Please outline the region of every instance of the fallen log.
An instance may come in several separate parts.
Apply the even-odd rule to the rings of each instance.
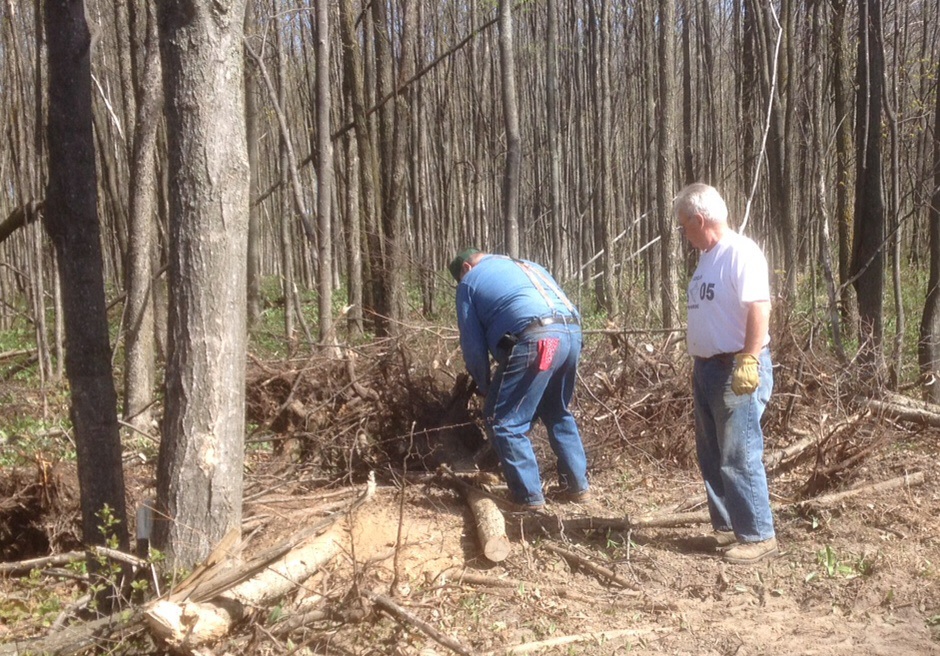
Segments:
[[[219,570],[218,565],[212,565],[195,585],[187,585],[182,592],[177,591],[168,598],[154,602],[144,611],[144,618],[152,633],[177,653],[192,654],[201,647],[216,641],[228,633],[237,622],[245,617],[251,608],[264,607],[292,591],[342,551],[347,532],[343,523],[330,520],[304,529],[280,544],[255,557],[245,565]],[[371,498],[375,490],[375,477],[371,475],[366,490],[350,507],[349,512]]]
[[[868,404],[872,409],[892,418],[933,427],[940,427],[940,413],[935,411],[936,405],[924,403],[918,404],[915,400],[897,395],[892,395],[891,400],[882,401],[873,399],[868,400]]]
[[[886,491],[904,487],[910,487],[924,483],[924,472],[915,472],[906,475],[878,483],[866,485],[851,489],[789,504],[787,505],[808,506],[823,506],[832,505],[845,499],[869,493]]]
[[[887,392],[884,396],[884,400],[889,403],[896,405],[924,411],[940,417],[940,405],[900,394],[892,392]]]
[[[511,543],[506,533],[505,519],[501,511],[492,499],[481,494],[476,489],[464,489],[465,496],[474,516],[477,530],[477,535],[485,557],[495,563],[501,562],[509,556],[511,549]]]

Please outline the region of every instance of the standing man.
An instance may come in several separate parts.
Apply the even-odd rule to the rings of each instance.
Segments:
[[[545,503],[537,459],[527,434],[536,416],[545,424],[550,444],[557,458],[557,469],[561,491],[568,500],[583,501],[587,499],[589,486],[586,473],[586,457],[576,421],[568,409],[574,388],[582,341],[579,314],[555,281],[543,267],[532,262],[482,252],[472,248],[460,252],[448,267],[457,283],[456,304],[461,346],[467,369],[484,397],[484,417],[489,438],[499,458],[513,501],[527,510],[540,510]],[[499,365],[490,379],[490,353]]]
[[[729,229],[727,205],[715,188],[696,182],[682,189],[675,202],[676,217],[687,240],[702,253],[687,292],[688,321],[687,338],[689,354],[694,357],[693,390],[697,455],[706,490],[716,548],[730,547],[724,553],[725,561],[742,564],[753,563],[778,553],[762,454],[764,446],[760,419],[772,393],[773,381],[768,329],[771,310],[768,265],[762,251],[752,240]]]

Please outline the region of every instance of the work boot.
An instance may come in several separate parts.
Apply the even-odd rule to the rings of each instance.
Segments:
[[[723,557],[726,562],[737,564],[750,564],[755,563],[765,558],[778,556],[778,552],[776,537],[770,539],[758,542],[740,543],[730,548],[725,552]]]
[[[564,497],[567,501],[575,503],[584,503],[592,500],[593,496],[590,489],[586,489],[578,492],[567,492]]]
[[[709,535],[701,536],[696,536],[688,539],[687,543],[689,547],[695,550],[709,553],[721,550],[738,543],[735,534],[730,531],[715,531]]]

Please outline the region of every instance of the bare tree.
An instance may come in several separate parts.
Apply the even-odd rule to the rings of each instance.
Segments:
[[[319,337],[321,343],[334,342],[332,310],[333,240],[332,220],[333,154],[330,125],[331,98],[330,87],[330,74],[329,3],[321,1],[316,3],[317,44],[316,53],[317,85],[317,140],[318,160],[317,175],[318,193],[317,197],[319,262],[318,280],[319,300]]]
[[[662,257],[661,262],[662,287],[661,291],[663,327],[672,328],[678,325],[679,317],[678,298],[678,256],[678,245],[672,209],[672,199],[674,194],[675,130],[675,84],[673,72],[675,64],[675,3],[671,0],[659,0],[659,45],[658,49],[660,72],[658,94],[660,111],[658,133],[658,151],[656,156],[657,184],[656,192]]]
[[[71,418],[74,429],[81,499],[83,540],[90,544],[102,544],[109,536],[103,532],[106,523],[102,513],[108,505],[111,517],[119,522],[113,527],[122,548],[129,547],[116,393],[112,373],[97,205],[97,180],[93,134],[90,59],[91,36],[88,30],[83,0],[47,0],[43,5],[49,69],[47,138],[49,150],[49,179],[46,195],[44,222],[58,255],[59,275],[62,281],[67,346],[66,371],[71,390]]]
[[[918,349],[918,356],[924,396],[925,400],[935,403],[940,402],[940,91],[936,91],[933,140],[934,191],[927,213],[929,232],[929,275],[926,298],[920,326]],[[940,58],[938,58],[936,71],[940,75]]]
[[[260,202],[252,202],[249,216],[247,270],[247,323],[250,330],[259,324],[261,317],[263,300],[262,295],[262,238],[262,208]],[[245,78],[246,137],[250,169],[251,198],[256,198],[259,193],[262,166],[259,140],[262,138],[260,108],[260,88],[257,71],[246,65]],[[247,37],[257,24],[256,0],[247,0],[246,6],[244,31]]]
[[[173,566],[188,567],[201,560],[225,533],[241,524],[244,446],[244,394],[246,343],[246,267],[249,179],[245,133],[242,41],[245,1],[169,0],[159,3],[171,179],[170,190],[170,345],[167,364],[165,413],[157,476],[157,502],[163,514],[155,526],[154,543],[166,552]]]
[[[852,271],[859,307],[860,335],[863,363],[870,366],[880,375],[882,367],[885,223],[885,210],[882,192],[882,116],[884,89],[884,54],[881,39],[881,0],[859,0],[859,30],[856,129],[857,177],[855,191],[855,231],[853,245]]]
[[[513,39],[512,0],[499,0],[499,42],[503,112],[506,136],[506,158],[503,179],[502,215],[506,253],[514,257],[520,256],[519,225],[519,218],[518,214],[521,158],[521,145],[515,71],[515,57]]]
[[[162,105],[161,69],[155,4],[152,0],[146,0],[146,43],[135,43],[144,64],[139,86],[140,103],[135,102],[136,112],[130,180],[129,249],[127,260],[127,297],[125,309],[125,350],[124,419],[141,432],[150,430],[155,379],[155,339],[153,281],[156,272],[152,271],[153,251],[156,245],[157,208],[156,203],[157,184],[155,156],[156,152],[158,119]]]
[[[832,61],[832,72],[831,77],[835,131],[836,165],[834,185],[835,203],[835,216],[838,238],[838,257],[839,279],[841,283],[840,306],[843,326],[852,334],[856,334],[857,320],[857,306],[852,286],[845,282],[851,277],[851,263],[854,219],[851,198],[852,188],[853,146],[850,98],[850,81],[847,73],[848,57],[845,39],[847,0],[830,0],[833,9],[832,14],[830,49]]]

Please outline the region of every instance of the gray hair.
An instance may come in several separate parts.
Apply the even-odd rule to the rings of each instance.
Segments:
[[[682,214],[688,216],[699,214],[707,221],[713,223],[726,224],[728,219],[728,211],[726,203],[718,191],[712,186],[702,183],[692,183],[681,190],[674,201],[674,208],[676,215]]]

